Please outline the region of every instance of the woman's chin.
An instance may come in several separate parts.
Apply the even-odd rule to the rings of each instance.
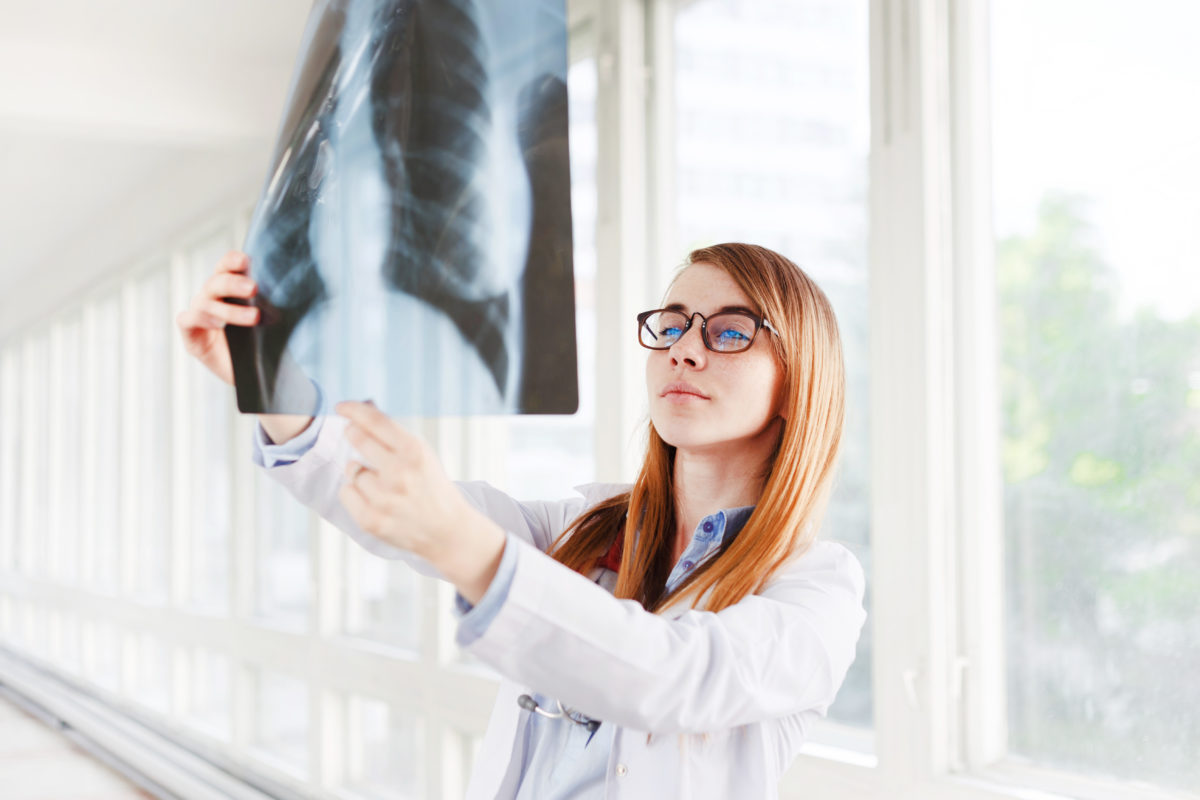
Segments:
[[[658,435],[666,444],[679,450],[697,450],[702,449],[713,444],[710,436],[705,436],[704,426],[673,420],[653,420],[655,430]]]

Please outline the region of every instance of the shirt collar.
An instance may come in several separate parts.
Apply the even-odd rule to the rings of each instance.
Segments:
[[[722,535],[722,543],[736,537],[748,520],[756,506],[748,505],[721,510],[705,518],[699,525],[703,526],[705,520],[715,520],[720,521],[720,517],[724,517],[724,527]],[[597,566],[603,566],[615,572],[619,570],[622,555],[624,534],[621,530],[615,538],[608,551],[601,556],[596,562]],[[696,535],[694,531],[693,542]]]

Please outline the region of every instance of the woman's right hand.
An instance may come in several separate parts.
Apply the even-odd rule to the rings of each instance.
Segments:
[[[235,297],[248,299],[256,293],[257,285],[248,275],[249,257],[244,253],[232,249],[220,259],[213,273],[193,298],[188,309],[179,313],[176,319],[186,350],[219,378],[232,386],[234,381],[231,357],[224,329],[226,324],[253,326],[259,322],[260,308],[227,302],[223,298]]]

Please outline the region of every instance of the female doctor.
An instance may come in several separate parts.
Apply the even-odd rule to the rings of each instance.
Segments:
[[[862,568],[847,548],[815,539],[829,498],[843,430],[845,373],[835,314],[822,290],[791,261],[765,247],[724,244],[693,251],[671,283],[661,308],[637,315],[637,337],[648,352],[649,441],[643,465],[633,486],[585,485],[574,499],[552,502],[518,502],[484,483],[452,483],[427,445],[368,403],[339,402],[335,416],[304,416],[262,415],[256,429],[255,460],[290,491],[373,553],[405,560],[420,572],[450,581],[458,589],[458,644],[504,676],[468,790],[468,798],[713,798],[772,798],[815,718],[825,715],[847,673],[864,619]],[[234,383],[223,325],[254,325],[259,310],[220,300],[254,295],[245,254],[230,252],[177,321],[188,351],[227,383]]]

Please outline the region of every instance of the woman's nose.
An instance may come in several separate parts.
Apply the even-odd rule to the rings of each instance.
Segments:
[[[672,364],[676,365],[682,362],[693,368],[700,368],[706,363],[707,351],[703,342],[700,325],[694,324],[670,348]]]

